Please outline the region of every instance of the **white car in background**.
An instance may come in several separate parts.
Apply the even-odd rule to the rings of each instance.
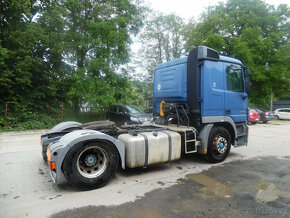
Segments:
[[[276,110],[275,110],[274,114],[276,118],[281,119],[290,119],[290,108],[281,108]]]

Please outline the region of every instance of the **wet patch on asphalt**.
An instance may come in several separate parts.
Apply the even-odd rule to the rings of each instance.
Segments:
[[[195,174],[188,174],[186,179],[179,180],[180,183],[164,189],[158,189],[148,193],[143,197],[138,198],[135,202],[126,203],[118,206],[111,206],[107,207],[103,206],[89,206],[63,211],[53,215],[52,217],[99,217],[103,216],[108,217],[201,217],[199,216],[220,217],[228,216],[243,217],[247,216],[256,217],[264,216],[267,217],[286,217],[290,212],[290,161],[289,157],[280,158],[270,157],[261,157],[256,159],[236,161],[213,167],[201,173]]]

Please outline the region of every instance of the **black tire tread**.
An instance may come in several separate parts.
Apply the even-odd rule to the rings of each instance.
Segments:
[[[212,163],[218,163],[224,161],[228,155],[230,151],[232,142],[231,141],[231,137],[228,131],[228,130],[221,126],[214,126],[211,130],[210,134],[209,135],[208,144],[207,153],[205,156],[208,161]],[[226,151],[223,155],[221,155],[218,157],[214,155],[213,146],[212,148],[214,138],[215,138],[217,134],[222,134],[226,137],[228,145],[228,147]]]
[[[84,190],[90,190],[99,188],[104,186],[112,177],[115,171],[118,167],[119,159],[119,155],[114,145],[108,142],[102,141],[93,141],[95,142],[84,143],[80,143],[72,147],[67,154],[63,162],[62,170],[63,170],[65,176],[69,182],[69,183],[78,188]],[[96,178],[90,179],[84,177],[80,175],[77,169],[76,164],[77,158],[80,153],[86,148],[92,146],[94,146],[97,145],[103,149],[104,149],[108,156],[108,164],[107,168],[103,174]]]

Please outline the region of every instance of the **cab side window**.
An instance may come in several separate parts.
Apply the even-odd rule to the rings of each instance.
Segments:
[[[227,89],[228,91],[239,92],[244,92],[244,85],[242,69],[238,68],[239,69],[234,69],[231,67],[227,67],[226,70]]]

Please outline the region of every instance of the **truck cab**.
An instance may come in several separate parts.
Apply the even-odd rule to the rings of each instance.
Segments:
[[[205,46],[199,46],[191,51],[188,56],[160,64],[156,68],[154,76],[153,105],[153,110],[155,114],[160,114],[161,116],[156,123],[165,124],[172,124],[192,126],[197,130],[201,145],[198,151],[203,154],[208,153],[208,140],[213,129],[224,129],[230,136],[231,144],[235,146],[247,145],[248,129],[246,123],[248,119],[248,96],[250,88],[250,72],[239,60],[221,55],[216,51]]]

